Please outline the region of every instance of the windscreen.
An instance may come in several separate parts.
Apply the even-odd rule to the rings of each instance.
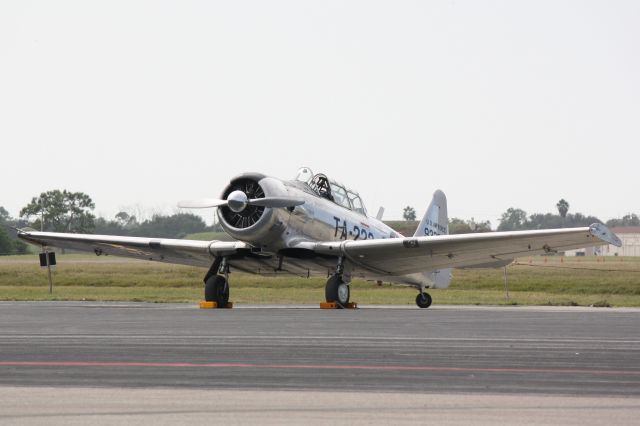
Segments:
[[[360,197],[356,194],[350,191],[348,191],[348,196],[354,211],[355,211],[361,214],[366,215],[366,209]]]
[[[333,197],[333,201],[337,204],[348,209],[351,209],[350,203],[349,203],[346,191],[344,188],[332,182],[330,183],[331,189],[331,193]]]

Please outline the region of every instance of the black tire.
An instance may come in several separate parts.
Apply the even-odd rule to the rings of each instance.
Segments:
[[[424,292],[417,295],[416,299],[416,303],[418,307],[423,308],[428,308],[432,303],[432,298],[428,293]]]
[[[205,300],[210,301],[217,302],[219,308],[223,308],[227,305],[229,298],[229,287],[226,280],[223,276],[218,275],[214,275],[208,279],[205,285]]]
[[[349,285],[344,282],[341,276],[336,274],[330,277],[327,282],[325,289],[325,298],[327,302],[335,302],[341,305],[345,305],[349,303],[350,295],[350,289]]]

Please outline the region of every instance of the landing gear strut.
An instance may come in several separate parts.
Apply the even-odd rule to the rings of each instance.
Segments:
[[[229,268],[225,258],[217,257],[204,278],[205,288],[205,301],[210,302],[216,302],[218,307],[222,308],[226,307],[229,300],[229,293],[228,274]],[[224,276],[218,274],[222,268]]]
[[[428,308],[432,303],[432,297],[427,293],[423,291],[423,292],[419,293],[417,297],[416,298],[416,303],[418,307],[423,308]]]

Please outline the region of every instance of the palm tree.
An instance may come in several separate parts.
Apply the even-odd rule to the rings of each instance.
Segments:
[[[570,206],[568,202],[564,199],[560,199],[556,206],[560,215],[563,219],[565,218],[568,212]]]

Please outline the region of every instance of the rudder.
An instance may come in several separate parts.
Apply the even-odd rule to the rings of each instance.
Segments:
[[[448,223],[447,200],[444,192],[440,190],[436,190],[424,216],[414,234],[415,237],[420,236],[427,236],[448,235]],[[451,279],[451,269],[449,268],[425,273],[426,278],[432,283],[431,288],[447,288]]]

